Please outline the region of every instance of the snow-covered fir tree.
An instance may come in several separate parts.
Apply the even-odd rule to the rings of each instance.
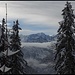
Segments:
[[[5,19],[3,18],[2,22],[2,26],[0,23],[0,66],[1,68],[4,63],[4,59],[2,55],[2,53],[5,49],[5,45],[4,47],[5,43],[5,36],[4,32],[5,34],[5,29],[4,25],[5,23]],[[0,71],[0,75],[2,73],[1,69]]]
[[[14,24],[12,30],[13,28],[13,33],[10,38],[11,38],[11,43],[10,41],[11,45],[11,50],[13,51],[17,51],[19,52],[13,55],[12,56],[12,64],[11,62],[12,68],[11,73],[14,74],[25,74],[25,70],[26,64],[27,62],[23,59],[23,55],[24,55],[21,50],[21,44],[20,40],[21,42],[19,35],[19,30],[21,30],[21,28],[19,26],[18,19],[15,24],[15,21]]]
[[[0,24],[0,74],[5,74],[9,73],[9,72],[11,68],[9,68],[9,62],[7,57],[8,55],[8,44],[9,46],[8,41],[6,35],[6,24],[5,26],[6,23],[4,18],[3,17],[2,24],[1,26]]]
[[[12,30],[13,30],[13,35],[12,33],[11,37],[9,36],[10,34],[9,35],[10,30],[11,29],[7,29],[7,3],[6,6],[6,22],[4,18],[3,17],[2,24],[0,24],[0,74],[25,74],[26,72],[25,71],[27,64],[27,63],[23,58],[23,54],[21,50],[21,44],[20,40],[21,42],[19,35],[19,30],[20,30],[22,29],[18,26],[19,24],[17,19],[16,24],[14,23]]]
[[[56,46],[56,57],[55,55],[56,63],[55,68],[57,72],[57,74],[75,74],[75,58],[74,60],[75,56],[75,36],[74,38],[75,34],[75,24],[74,20],[75,16],[73,13],[74,9],[73,11],[71,3],[67,1],[65,5],[67,6],[62,10],[63,14],[62,12],[63,17],[63,21],[59,22],[60,26],[58,30],[58,38]]]
[[[21,46],[20,48],[21,44],[19,34],[19,28],[20,30],[22,29],[18,26],[19,24],[17,19],[16,24],[14,23],[13,29],[11,30],[13,30],[13,34],[11,36],[11,42],[10,39],[9,34],[10,36],[8,29],[7,29],[5,20],[3,17],[2,24],[1,26],[0,24],[0,74],[25,74],[25,70],[27,65],[27,63],[23,58],[23,54],[21,50]]]

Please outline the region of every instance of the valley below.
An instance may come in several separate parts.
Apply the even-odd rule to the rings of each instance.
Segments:
[[[23,42],[22,41],[22,45],[21,45],[23,53],[24,53],[24,58],[27,62],[29,67],[30,65],[31,69],[30,68],[31,71],[27,73],[30,74],[55,74],[56,73],[54,69],[55,61],[54,62],[55,49],[55,45],[56,41],[52,41],[50,42],[37,43],[33,43],[25,42],[27,43]],[[33,72],[32,70],[33,68]]]

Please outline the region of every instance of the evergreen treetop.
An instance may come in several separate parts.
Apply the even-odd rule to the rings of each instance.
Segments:
[[[75,46],[75,38],[74,40],[75,36],[74,38],[75,34],[74,36],[75,30],[75,24],[74,20],[75,16],[73,13],[73,11],[71,3],[67,2],[66,3],[66,7],[62,10],[63,14],[62,12],[63,17],[63,21],[59,22],[60,26],[58,30],[58,38],[56,46],[56,51],[57,49],[55,59],[56,59],[56,63],[55,68],[58,74],[75,74],[75,58],[74,60],[75,56],[74,58]]]

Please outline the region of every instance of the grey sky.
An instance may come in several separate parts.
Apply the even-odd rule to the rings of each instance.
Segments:
[[[57,30],[59,26],[58,22],[62,20],[62,14],[61,16],[62,10],[65,6],[66,1],[5,1],[7,2],[3,1],[0,1],[0,22],[4,16],[5,18],[5,3],[7,3],[8,7],[8,20],[14,21],[13,20],[19,19],[20,24],[20,28],[21,26],[23,30],[22,29],[21,33],[26,35],[40,32],[43,32],[50,35],[53,35],[57,33]],[[75,8],[75,3],[74,1],[70,1],[73,7],[74,10]],[[75,14],[75,11],[74,12]]]

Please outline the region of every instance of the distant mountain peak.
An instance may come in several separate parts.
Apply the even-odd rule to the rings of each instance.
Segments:
[[[41,32],[42,33],[36,33],[40,35],[45,35],[45,33]]]
[[[53,41],[55,40],[57,36],[56,35],[54,36],[55,35],[51,36],[44,34],[46,33],[40,32],[42,33],[31,34],[27,36],[22,36],[21,34],[20,38],[21,36],[21,41],[24,42],[40,42],[40,43]]]

